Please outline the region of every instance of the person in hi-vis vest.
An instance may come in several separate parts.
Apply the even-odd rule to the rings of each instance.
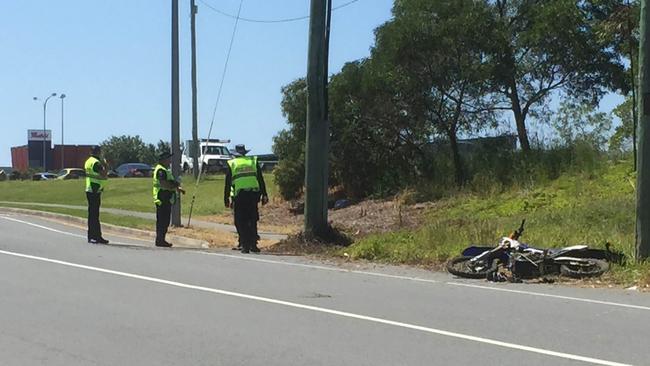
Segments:
[[[156,234],[155,245],[161,247],[170,247],[173,245],[165,240],[166,235],[170,223],[172,206],[176,200],[176,195],[179,193],[185,194],[185,192],[169,168],[171,161],[172,154],[168,152],[164,152],[159,155],[159,159],[158,163],[155,167],[152,177],[153,181],[153,199],[156,206]]]
[[[257,223],[259,219],[258,202],[262,202],[263,206],[268,203],[268,196],[263,176],[256,157],[250,157],[245,155],[249,152],[244,145],[236,145],[235,149],[241,156],[228,161],[228,170],[225,178],[224,195],[224,205],[234,209],[234,219],[239,239],[239,245],[242,253],[259,252],[257,245],[258,238]]]
[[[84,165],[85,173],[85,189],[88,205],[88,217],[87,221],[88,227],[87,235],[88,243],[99,244],[108,244],[109,240],[103,239],[99,217],[101,202],[101,195],[104,190],[107,180],[107,176],[108,172],[105,160],[101,158],[101,148],[95,145],[92,149],[91,155],[86,161]]]

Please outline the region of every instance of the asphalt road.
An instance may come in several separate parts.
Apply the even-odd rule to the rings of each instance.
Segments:
[[[87,245],[84,231],[27,216],[0,214],[0,365],[418,365],[572,365],[591,364],[614,365],[650,365],[650,295],[622,290],[585,289],[546,285],[491,284],[481,281],[462,281],[445,274],[401,267],[344,265],[340,266],[301,258],[153,248],[137,239],[109,237],[115,245]]]

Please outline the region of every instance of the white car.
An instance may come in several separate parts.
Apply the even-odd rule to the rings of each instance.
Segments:
[[[33,181],[50,180],[55,180],[59,177],[55,174],[46,172],[41,172],[33,175],[32,178]]]
[[[227,168],[227,161],[233,159],[233,154],[231,153],[226,145],[231,140],[209,139],[201,139],[199,143],[200,145],[200,154],[198,158],[199,165],[203,172],[224,172]],[[186,142],[182,157],[182,164],[183,170],[187,172],[193,170],[193,142],[189,140]]]

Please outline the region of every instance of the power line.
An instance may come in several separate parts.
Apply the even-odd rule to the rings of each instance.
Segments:
[[[256,23],[283,23],[294,22],[309,19],[310,15],[292,18],[276,19],[257,19],[245,18],[231,14],[216,8],[210,4],[205,0],[198,0],[202,3],[207,7],[213,11],[224,16],[235,19],[247,22]],[[352,0],[345,3],[335,7],[331,9],[333,11],[341,9],[353,4],[360,0]]]

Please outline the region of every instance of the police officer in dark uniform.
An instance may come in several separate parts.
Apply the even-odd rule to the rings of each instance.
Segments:
[[[234,219],[239,238],[239,244],[242,253],[259,252],[260,250],[257,246],[257,242],[259,238],[257,230],[257,222],[259,219],[258,202],[262,202],[263,206],[268,203],[268,196],[262,172],[257,161],[257,157],[250,157],[245,155],[249,152],[244,145],[236,145],[235,149],[241,156],[228,161],[228,170],[225,178],[224,195],[224,205],[234,209]]]
[[[84,165],[85,175],[85,189],[88,205],[88,214],[87,225],[88,223],[87,237],[88,243],[97,244],[107,244],[110,242],[102,237],[101,225],[99,218],[101,202],[101,195],[107,182],[107,168],[104,160],[100,157],[101,153],[101,146],[94,146],[91,152],[91,156],[86,160]]]
[[[172,205],[176,202],[176,195],[179,193],[185,194],[185,192],[169,168],[171,161],[172,154],[168,152],[164,152],[159,155],[159,163],[155,166],[152,178],[153,180],[153,197],[156,208],[156,236],[155,245],[161,247],[170,247],[173,245],[165,240],[170,222]]]

